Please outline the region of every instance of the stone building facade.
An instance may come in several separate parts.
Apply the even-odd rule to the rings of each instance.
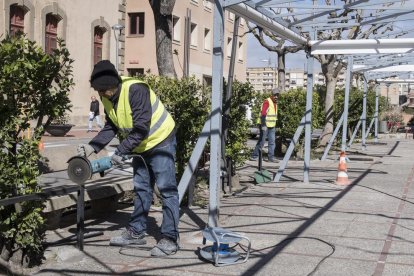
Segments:
[[[125,6],[124,0],[90,0],[86,1],[78,0],[0,0],[0,37],[20,31],[24,32],[28,38],[35,41],[47,52],[51,51],[56,45],[56,38],[63,38],[74,62],[73,67],[75,85],[70,92],[70,96],[73,106],[70,116],[72,124],[87,126],[87,117],[91,95],[98,97],[97,93],[90,88],[89,77],[95,63],[101,59],[116,60],[116,42],[114,38],[114,33],[111,27],[116,24],[124,24]]]
[[[35,41],[48,53],[56,46],[56,38],[63,38],[74,62],[73,66],[74,80],[75,85],[70,93],[70,99],[73,105],[70,117],[73,124],[86,127],[91,96],[98,96],[97,92],[90,88],[89,78],[94,65],[100,60],[107,59],[118,66],[120,74],[130,76],[146,72],[158,74],[156,58],[155,41],[155,26],[153,14],[148,1],[123,0],[0,0],[0,37],[20,31],[25,33],[28,38]],[[213,15],[214,11],[213,2],[202,0],[181,0],[176,2],[173,13],[173,50],[175,67],[178,77],[183,76],[184,51],[187,44],[189,49],[188,60],[189,75],[193,75],[207,85],[211,83],[212,71]],[[224,45],[226,53],[224,59],[224,77],[227,78],[231,52],[234,15],[225,11],[225,30]],[[234,77],[243,82],[246,78],[246,36],[241,36],[238,41],[236,62]],[[239,35],[243,34],[247,27],[243,19],[239,26]],[[184,20],[189,17],[188,33],[186,37]],[[114,25],[123,26],[122,31],[114,30]],[[188,43],[183,43],[187,39]]]

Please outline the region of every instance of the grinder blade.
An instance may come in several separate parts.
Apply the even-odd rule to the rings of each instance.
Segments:
[[[91,166],[89,161],[86,158],[78,156],[76,156],[71,158],[68,162],[68,168],[67,170],[69,178],[74,182],[78,184],[82,184],[86,182],[87,180],[91,178],[92,174]]]

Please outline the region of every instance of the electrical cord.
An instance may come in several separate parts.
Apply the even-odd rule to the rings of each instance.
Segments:
[[[278,243],[275,247],[276,247],[282,244],[287,241],[295,239],[311,239],[319,241],[328,245],[332,248],[332,252],[331,252],[320,261],[319,262],[315,267],[307,276],[312,276],[318,269],[321,264],[335,252],[335,245],[332,244],[321,239],[313,237],[289,237],[291,238],[287,238]],[[243,245],[239,244],[236,245],[231,248],[238,246],[245,252],[247,252],[247,251]]]
[[[313,237],[308,237],[304,236],[306,237],[293,237],[287,238],[283,240],[277,245],[276,246],[283,243],[284,242],[295,239],[307,239],[316,240],[326,244],[332,248],[332,252],[325,256],[315,267],[308,275],[308,276],[312,276],[318,269],[321,264],[335,252],[335,250],[336,250],[334,245],[321,239]]]

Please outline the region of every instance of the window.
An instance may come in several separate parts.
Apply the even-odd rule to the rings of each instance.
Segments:
[[[53,54],[53,50],[57,48],[57,37],[58,23],[59,21],[57,17],[51,14],[47,14],[46,17],[45,48],[45,52],[49,54]]]
[[[244,47],[242,42],[237,43],[239,44],[238,47],[238,59],[239,61],[243,61],[244,60],[243,55],[244,57]],[[269,76],[271,75],[269,74],[268,74]]]
[[[235,17],[235,14],[234,14],[230,12],[228,12],[228,20],[230,21],[234,21]]]
[[[139,75],[144,75],[144,69],[142,68],[129,68],[127,70],[128,72],[128,76],[132,77],[141,76]]]
[[[145,13],[141,12],[139,13],[130,13],[128,14],[129,18],[129,34],[132,35],[144,35],[145,31]]]
[[[231,57],[232,47],[232,38],[228,37],[227,40],[227,57]]]
[[[23,8],[16,5],[12,5],[11,7],[10,5],[10,31],[9,29],[10,36],[15,36],[19,33],[24,33],[24,20],[25,12]]]
[[[206,9],[211,11],[212,9],[212,3],[208,0],[203,0],[203,4]]]
[[[211,33],[210,29],[205,28],[204,31],[204,50],[206,51],[210,51],[211,49]]]
[[[173,41],[179,42],[180,41],[181,31],[181,26],[180,18],[176,16],[173,16]]]
[[[191,40],[190,45],[196,47],[197,47],[198,43],[197,42],[198,40],[197,29],[198,31],[197,24],[193,23],[191,23]]]
[[[102,60],[102,56],[103,40],[103,36],[105,32],[105,29],[101,28],[98,26],[94,28],[94,64],[95,64]]]

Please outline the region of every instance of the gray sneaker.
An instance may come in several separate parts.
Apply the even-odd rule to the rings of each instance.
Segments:
[[[121,234],[121,236],[112,237],[110,240],[110,245],[113,246],[124,246],[133,244],[134,245],[142,245],[146,244],[146,240],[144,239],[145,235],[145,232],[138,234],[134,233],[132,229],[126,228]]]
[[[170,255],[174,254],[178,251],[179,247],[177,243],[177,242],[167,238],[162,238],[157,244],[151,251],[151,256],[157,257],[161,257]]]

